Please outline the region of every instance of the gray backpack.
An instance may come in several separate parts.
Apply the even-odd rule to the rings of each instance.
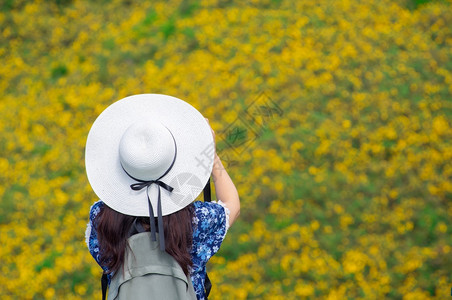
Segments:
[[[123,272],[118,271],[111,280],[108,296],[108,300],[127,300],[132,299],[136,300],[159,299],[197,299],[190,277],[185,275],[182,269],[175,259],[167,253],[159,250],[159,238],[155,241],[151,240],[150,232],[145,232],[143,227],[135,221],[130,231],[128,240],[131,250],[126,251],[126,258]],[[204,202],[211,202],[211,197],[210,178],[203,190]],[[105,300],[108,283],[107,275],[104,273],[101,279],[102,291],[102,299]],[[207,298],[209,296],[212,286],[211,281],[206,273],[204,290]]]
[[[178,263],[172,256],[165,252],[160,250],[158,241],[151,241],[150,232],[143,232],[132,235],[128,240],[130,247],[127,251],[124,266],[124,271],[118,270],[111,280],[108,295],[108,300],[127,300],[132,299],[137,300],[146,299],[172,299],[176,300],[181,299],[197,299],[190,277],[185,275],[182,269]]]

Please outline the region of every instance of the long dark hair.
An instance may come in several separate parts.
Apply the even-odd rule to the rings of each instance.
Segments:
[[[122,214],[112,209],[104,204],[98,216],[97,227],[98,237],[100,252],[100,264],[108,268],[109,273],[118,271],[123,265],[126,248],[129,247],[127,240],[129,236],[129,232],[136,217],[138,222],[141,222],[146,229],[149,230],[149,217],[137,217]],[[187,276],[192,263],[190,252],[192,245],[192,221],[194,209],[192,203],[183,209],[169,215],[163,216],[163,220],[165,241],[165,251],[169,254],[177,261]]]

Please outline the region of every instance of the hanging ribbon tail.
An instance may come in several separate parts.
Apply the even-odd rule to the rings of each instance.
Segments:
[[[160,249],[163,251],[165,251],[165,245],[164,230],[162,212],[161,200],[160,187],[158,190],[158,208],[157,206],[158,212],[158,219],[159,237]]]
[[[142,184],[142,183],[131,185],[131,189],[138,190],[147,185],[147,195],[149,211],[151,231],[151,241],[157,241],[156,234],[156,229],[155,220],[152,203],[151,203],[149,195],[149,188],[150,184],[155,183],[158,185],[158,201],[157,208],[158,216],[159,239],[160,249],[165,252],[165,246],[164,229],[162,212],[161,199],[161,193],[160,186],[171,192],[174,188],[160,181],[149,181],[145,183],[147,184]]]
[[[150,200],[149,195],[147,195],[148,201],[149,212],[150,218],[151,236],[151,240],[154,241],[156,241],[156,229],[154,215],[152,204]]]

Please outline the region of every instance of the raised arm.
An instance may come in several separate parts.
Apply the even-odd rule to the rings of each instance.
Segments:
[[[239,215],[240,213],[240,201],[238,193],[236,188],[229,175],[223,165],[218,155],[215,153],[215,158],[214,165],[212,173],[213,180],[215,187],[217,198],[223,202],[230,211],[229,220],[229,227],[233,224]]]
[[[233,224],[239,215],[240,213],[240,201],[238,193],[236,188],[229,175],[223,165],[220,159],[215,150],[215,156],[213,168],[212,172],[213,182],[214,182],[217,199],[222,201],[229,210],[230,211],[229,220],[229,227]],[[212,133],[215,141],[215,134],[212,129]]]

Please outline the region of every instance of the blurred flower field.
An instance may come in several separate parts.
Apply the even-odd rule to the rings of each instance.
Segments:
[[[19,1],[0,2],[0,239],[0,299],[100,299],[100,270],[86,249],[84,233],[90,205],[97,200],[88,183],[84,172],[84,145],[91,124],[102,110],[119,98],[138,93],[164,93],[189,101],[207,117],[217,133],[219,152],[242,197],[241,219],[231,228],[221,249],[208,265],[213,287],[211,299],[449,299],[452,286],[452,123],[452,7],[450,1],[434,1],[417,7],[407,0],[329,1],[252,0],[158,1]]]

